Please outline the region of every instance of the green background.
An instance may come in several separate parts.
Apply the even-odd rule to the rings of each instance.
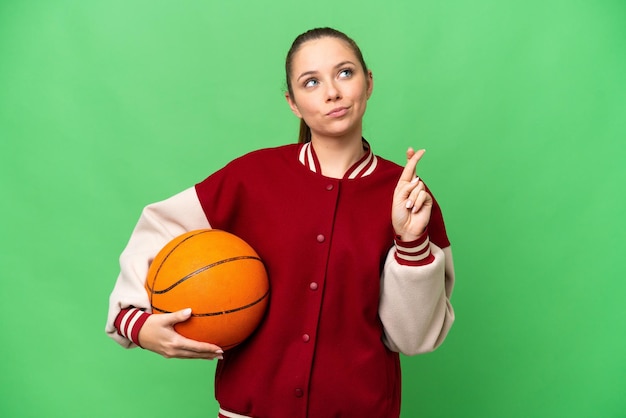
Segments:
[[[379,155],[401,163],[408,145],[428,149],[419,170],[442,205],[455,255],[457,283],[453,297],[457,320],[445,344],[434,353],[403,359],[403,417],[626,417],[626,286],[622,269],[625,232],[626,34],[626,3],[622,0],[441,1],[247,1],[40,1],[0,0],[0,128],[2,320],[0,352],[0,417],[216,417],[212,383],[215,362],[168,360],[142,350],[124,350],[103,334],[108,298],[118,272],[117,260],[144,205],[187,188],[235,157],[253,149],[295,142],[298,124],[284,101],[284,57],[294,37],[308,28],[329,25],[348,32],[359,43],[374,74],[375,87],[366,118],[364,134]]]

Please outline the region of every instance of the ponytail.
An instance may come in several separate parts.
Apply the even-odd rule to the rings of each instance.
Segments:
[[[298,141],[299,144],[303,144],[311,141],[311,132],[310,128],[303,119],[300,119],[300,125]]]

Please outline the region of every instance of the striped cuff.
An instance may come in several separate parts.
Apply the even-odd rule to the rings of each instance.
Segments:
[[[218,418],[253,418],[248,416],[235,413],[219,408]]]
[[[147,319],[151,314],[147,313],[140,309],[131,307],[120,311],[114,323],[119,335],[130,340],[133,343],[141,347],[138,338],[139,332]]]
[[[427,265],[434,261],[434,257],[431,252],[428,230],[425,230],[416,240],[408,242],[401,241],[399,236],[396,236],[395,241],[396,252],[395,253],[395,258],[398,263],[402,265],[415,266]]]

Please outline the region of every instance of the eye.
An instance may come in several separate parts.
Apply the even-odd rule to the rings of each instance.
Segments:
[[[353,70],[349,68],[345,68],[347,69],[342,69],[339,73],[339,77],[342,78],[350,78],[353,74]]]
[[[318,85],[319,83],[317,79],[311,78],[312,79],[307,79],[304,83],[304,87],[314,87]]]

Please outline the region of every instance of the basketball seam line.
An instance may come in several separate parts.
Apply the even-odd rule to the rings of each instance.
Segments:
[[[165,261],[169,258],[173,251],[185,242],[195,236],[200,235],[213,230],[199,230],[190,233],[192,234],[190,235],[179,242],[167,253],[159,265],[155,274],[152,280],[152,287],[147,282],[147,287],[150,293],[150,305],[152,305],[153,295],[154,295],[153,288],[159,273]]]
[[[191,317],[202,317],[215,316],[233,313],[249,308],[259,303],[268,296],[269,292],[269,288],[259,299],[248,304],[240,307],[222,311],[217,312],[201,313],[196,314],[192,313]],[[170,311],[165,310],[152,306],[153,311],[157,311],[163,313],[173,313]]]
[[[248,256],[238,256],[218,261],[200,268],[189,274],[183,277],[178,281],[174,283],[168,287],[162,290],[156,290],[151,287],[150,291],[153,295],[166,293],[187,280],[211,268],[222,264],[239,260],[247,259],[251,259],[261,261],[260,257]],[[156,275],[154,280],[156,282]]]

